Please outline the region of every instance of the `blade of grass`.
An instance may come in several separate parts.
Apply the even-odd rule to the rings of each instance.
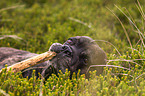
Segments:
[[[25,6],[23,5],[18,5],[9,7],[1,9],[0,8],[0,12],[11,9],[14,9],[20,7],[18,8],[23,7]]]
[[[5,92],[1,89],[0,88],[0,93],[1,93],[5,96],[11,96]]]
[[[44,79],[45,78],[41,77],[40,88],[39,96],[43,96],[43,88],[42,88],[44,84],[43,85]]]
[[[133,76],[128,74],[120,73],[110,73],[113,75],[120,75],[129,76],[133,78]]]
[[[123,7],[126,11],[133,22],[135,24],[136,24],[132,16],[128,10],[126,9],[128,8]],[[132,24],[130,24],[132,28],[133,31],[134,29],[134,28]],[[130,23],[130,22],[129,21],[129,23]]]
[[[12,38],[18,40],[18,39],[22,40],[23,39],[15,35],[0,35],[0,40],[3,39],[8,38]]]
[[[145,15],[141,6],[139,1],[137,0],[138,4],[138,7],[136,3],[136,5],[142,16],[145,21]]]
[[[135,64],[141,67],[143,67],[141,65],[135,62],[133,61],[135,60],[129,60],[123,59],[125,60],[118,59],[114,59],[116,60],[108,60],[108,64],[109,62],[120,61],[130,62]],[[145,60],[145,59],[141,59],[144,60]]]
[[[105,42],[113,46],[119,55],[121,56],[121,54],[115,46],[111,43],[107,41],[103,40],[95,40],[92,42],[96,41],[100,41]]]
[[[138,4],[136,4],[136,6],[138,9],[142,17],[142,24],[143,32],[145,28],[144,27],[145,15],[139,1],[137,0]],[[145,34],[144,32],[143,34]]]
[[[145,48],[145,45],[143,39],[144,38],[145,38],[143,34],[142,33],[138,28],[128,16],[116,5],[115,6],[120,12],[124,14],[131,23],[137,30],[137,32],[139,35],[143,45]]]
[[[128,41],[130,45],[131,49],[133,48],[129,37],[127,32],[122,22],[116,14],[111,10],[107,7],[108,10],[113,13],[113,15],[117,18],[121,25],[123,29]],[[132,49],[132,51],[133,51],[133,50]]]
[[[123,69],[130,70],[130,69],[120,66],[112,65],[93,65],[89,66],[89,67],[86,72],[87,74],[89,70],[91,67],[114,67]]]
[[[5,21],[14,21],[11,19],[3,19],[5,20],[0,20],[0,22]]]
[[[84,22],[74,18],[70,17],[68,18],[71,20],[77,22],[86,26],[89,28],[92,28],[91,24],[88,24]]]
[[[144,75],[145,75],[145,73],[144,73],[140,75],[134,79],[130,81],[127,81],[130,83],[134,81],[136,82],[137,79]]]

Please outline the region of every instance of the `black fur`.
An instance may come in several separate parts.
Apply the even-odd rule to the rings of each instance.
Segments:
[[[59,43],[53,43],[49,49],[51,51],[53,51],[57,53],[57,54],[52,60],[44,62],[33,67],[26,69],[22,71],[23,76],[26,77],[26,76],[31,77],[32,73],[32,70],[36,69],[36,76],[39,77],[38,73],[43,73],[44,77],[47,78],[53,73],[57,74],[59,71],[60,70],[64,73],[66,70],[67,69],[71,72],[71,76],[73,72],[77,73],[79,69],[81,70],[80,74],[86,74],[88,77],[87,69],[88,69],[90,65],[102,65],[106,64],[106,55],[104,51],[94,42],[94,40],[89,37],[85,36],[75,36],[77,37],[72,37],[67,40],[63,45]],[[12,48],[4,47],[0,47],[0,69],[5,67],[5,63],[6,64],[9,66],[16,63],[31,57],[34,56],[38,55],[37,54],[28,52],[29,51],[25,51]],[[92,71],[93,70],[97,70],[97,74],[101,74],[103,70],[103,67],[97,67],[89,69]]]

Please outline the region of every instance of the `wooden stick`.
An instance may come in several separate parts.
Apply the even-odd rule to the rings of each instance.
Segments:
[[[17,63],[12,65],[12,66],[7,67],[7,71],[9,71],[11,68],[12,72],[16,72],[15,73],[20,71],[29,67],[31,67],[35,65],[39,64],[45,61],[52,59],[56,54],[55,52],[48,51],[46,52],[41,54],[30,58]],[[0,70],[0,74],[2,71],[3,70]]]

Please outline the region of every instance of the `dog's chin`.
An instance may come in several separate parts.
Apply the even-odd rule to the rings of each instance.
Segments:
[[[52,65],[58,73],[60,69],[62,72],[62,73],[66,73],[65,72],[67,68],[70,72],[71,71],[70,66],[70,65],[72,62],[72,56],[69,56],[68,54],[62,53],[64,54],[59,54],[54,58],[51,60]]]

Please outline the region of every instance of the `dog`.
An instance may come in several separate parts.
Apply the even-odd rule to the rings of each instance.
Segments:
[[[86,74],[86,77],[90,76],[87,70],[90,69],[89,71],[97,70],[97,75],[101,74],[103,71],[103,67],[94,67],[89,68],[92,65],[105,65],[106,63],[107,58],[106,54],[97,44],[93,39],[87,36],[75,36],[77,37],[72,37],[70,38],[63,44],[58,43],[54,43],[50,46],[49,51],[55,52],[58,54],[50,60],[39,64],[21,71],[23,72],[22,73],[23,77],[28,77],[29,79],[32,75],[33,70],[35,70],[35,74],[38,79],[39,77],[39,72],[41,75],[42,73],[44,77],[47,78],[53,73],[57,75],[59,72],[60,69],[64,74],[67,68],[70,72],[70,78],[74,72],[78,74],[78,70],[80,70],[80,74]],[[25,51],[7,47],[0,47],[0,69],[4,68],[6,64],[9,66],[16,63],[34,56],[38,55],[38,54],[27,52],[29,51]]]

